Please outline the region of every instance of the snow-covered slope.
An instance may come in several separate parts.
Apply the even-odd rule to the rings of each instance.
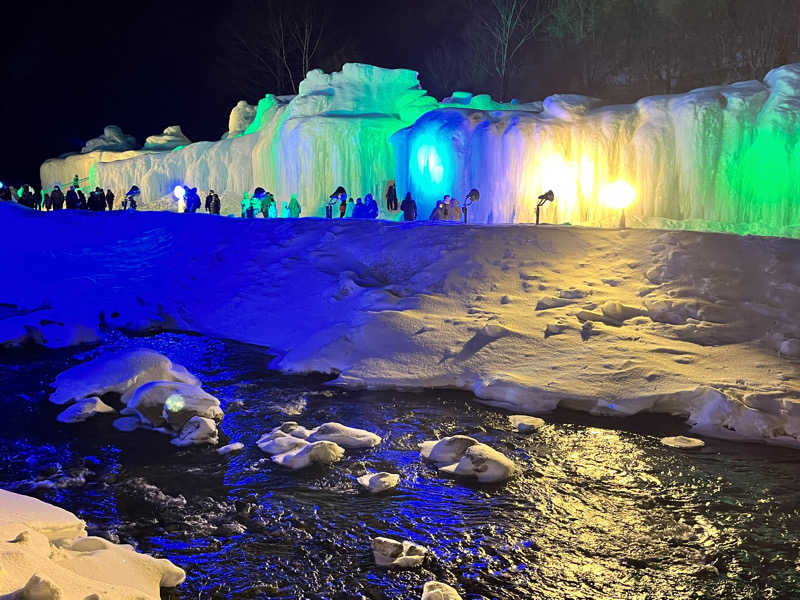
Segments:
[[[394,135],[398,193],[410,190],[427,215],[444,194],[455,194],[460,201],[473,186],[481,191],[481,199],[471,210],[475,223],[534,222],[537,197],[552,188],[556,201],[542,209],[545,222],[605,225],[618,221],[619,211],[603,204],[605,186],[621,180],[633,186],[638,196],[627,212],[628,222],[643,226],[664,226],[669,219],[675,227],[800,237],[800,125],[800,63],[772,70],[764,79],[698,89],[684,94],[648,97],[630,105],[600,106],[599,100],[577,96],[551,96],[545,100],[542,113],[479,111],[457,108],[440,109],[423,115],[414,125]]]
[[[87,537],[85,523],[67,511],[33,498],[0,489],[0,594],[4,598],[39,600],[65,600],[95,598],[112,598],[116,600],[157,600],[160,596],[159,587],[173,587],[184,581],[185,572],[168,561],[137,553],[130,545],[117,545],[98,537]]]
[[[2,255],[17,258],[0,263],[0,302],[28,310],[49,306],[89,329],[103,323],[140,331],[164,326],[270,346],[278,356],[273,366],[286,370],[339,372],[339,384],[381,387],[452,387],[473,391],[481,401],[531,414],[561,406],[613,416],[652,410],[683,415],[702,432],[798,446],[800,438],[800,269],[798,240],[701,233],[528,226],[482,226],[313,219],[247,220],[168,213],[38,213],[10,205],[0,205],[0,218],[11,234],[0,239]]]
[[[575,95],[554,95],[537,104],[499,104],[488,97],[459,92],[439,104],[421,89],[415,72],[348,63],[337,73],[310,72],[294,97],[265,96],[256,108],[241,102],[232,111],[225,140],[202,142],[167,152],[95,152],[46,161],[41,168],[42,185],[67,184],[76,173],[92,185],[113,189],[119,197],[135,183],[143,190],[140,208],[177,208],[171,193],[176,184],[187,184],[204,192],[212,187],[222,196],[222,214],[239,214],[242,193],[260,185],[273,192],[280,203],[297,193],[305,215],[323,215],[323,204],[337,185],[344,185],[354,198],[371,192],[381,204],[387,181],[396,179],[400,199],[410,189],[425,216],[445,193],[460,199],[474,186],[481,190],[481,199],[470,211],[475,223],[534,222],[536,197],[552,188],[556,201],[543,208],[545,222],[597,225],[616,223],[619,213],[602,202],[607,184],[624,181],[633,186],[638,196],[627,212],[629,225],[723,231],[800,237],[800,114],[800,63],[772,70],[764,79],[703,88],[680,95],[646,97],[631,105],[605,106],[598,99]]]

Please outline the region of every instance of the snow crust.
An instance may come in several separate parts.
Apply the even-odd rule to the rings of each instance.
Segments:
[[[380,388],[456,388],[472,392],[479,401],[519,414],[544,413],[559,407],[621,417],[647,411],[683,416],[696,434],[800,447],[800,365],[784,352],[800,335],[799,240],[678,231],[610,230],[571,227],[495,226],[279,219],[250,221],[168,213],[104,214],[39,214],[14,206],[0,206],[0,218],[11,233],[0,240],[5,256],[25,255],[29,260],[0,263],[0,279],[16,283],[0,289],[0,302],[23,311],[45,306],[80,319],[129,311],[127,322],[158,323],[161,328],[194,332],[268,346],[277,356],[271,366],[289,372],[334,372],[340,385]],[[56,402],[78,399],[131,385],[131,369],[88,370],[57,381]],[[155,361],[152,379],[186,378],[173,364]],[[131,251],[138,257],[132,278]],[[203,240],[203,253],[197,253],[197,240]]]
[[[81,148],[81,153],[87,153],[100,150],[123,151],[135,149],[137,145],[134,137],[123,132],[121,128],[115,125],[109,125],[105,127],[102,135],[91,139]]]
[[[135,552],[130,545],[117,545],[98,537],[86,536],[85,523],[69,512],[30,497],[0,490],[0,595],[9,594],[13,597],[35,600],[68,600],[74,598],[100,597],[118,600],[159,600],[161,587],[175,587],[185,580],[185,572],[166,559],[159,559]]]

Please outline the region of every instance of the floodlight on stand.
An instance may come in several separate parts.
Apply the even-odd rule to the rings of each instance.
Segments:
[[[554,201],[554,194],[552,190],[548,190],[548,191],[538,197],[538,201],[536,207],[536,225],[539,225],[540,221],[540,208],[548,202]]]
[[[468,221],[468,208],[480,199],[480,192],[476,188],[472,188],[465,198],[463,206],[463,211],[465,225]]]

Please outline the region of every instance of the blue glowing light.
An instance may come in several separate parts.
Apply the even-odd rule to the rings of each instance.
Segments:
[[[177,184],[173,190],[173,194],[177,200],[183,200],[185,196],[186,192],[186,189],[182,186]]]
[[[3,189],[4,188],[4,184],[1,180],[0,182],[0,189]]]
[[[419,173],[426,175],[430,182],[434,184],[441,184],[444,174],[444,166],[441,158],[435,146],[431,145],[421,145],[417,151],[417,162]]]

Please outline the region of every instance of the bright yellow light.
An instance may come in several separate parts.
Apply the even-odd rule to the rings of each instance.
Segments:
[[[635,189],[625,181],[620,180],[615,182],[607,184],[601,190],[599,199],[602,204],[611,208],[619,209],[623,209],[630,205],[634,200],[636,195]]]

